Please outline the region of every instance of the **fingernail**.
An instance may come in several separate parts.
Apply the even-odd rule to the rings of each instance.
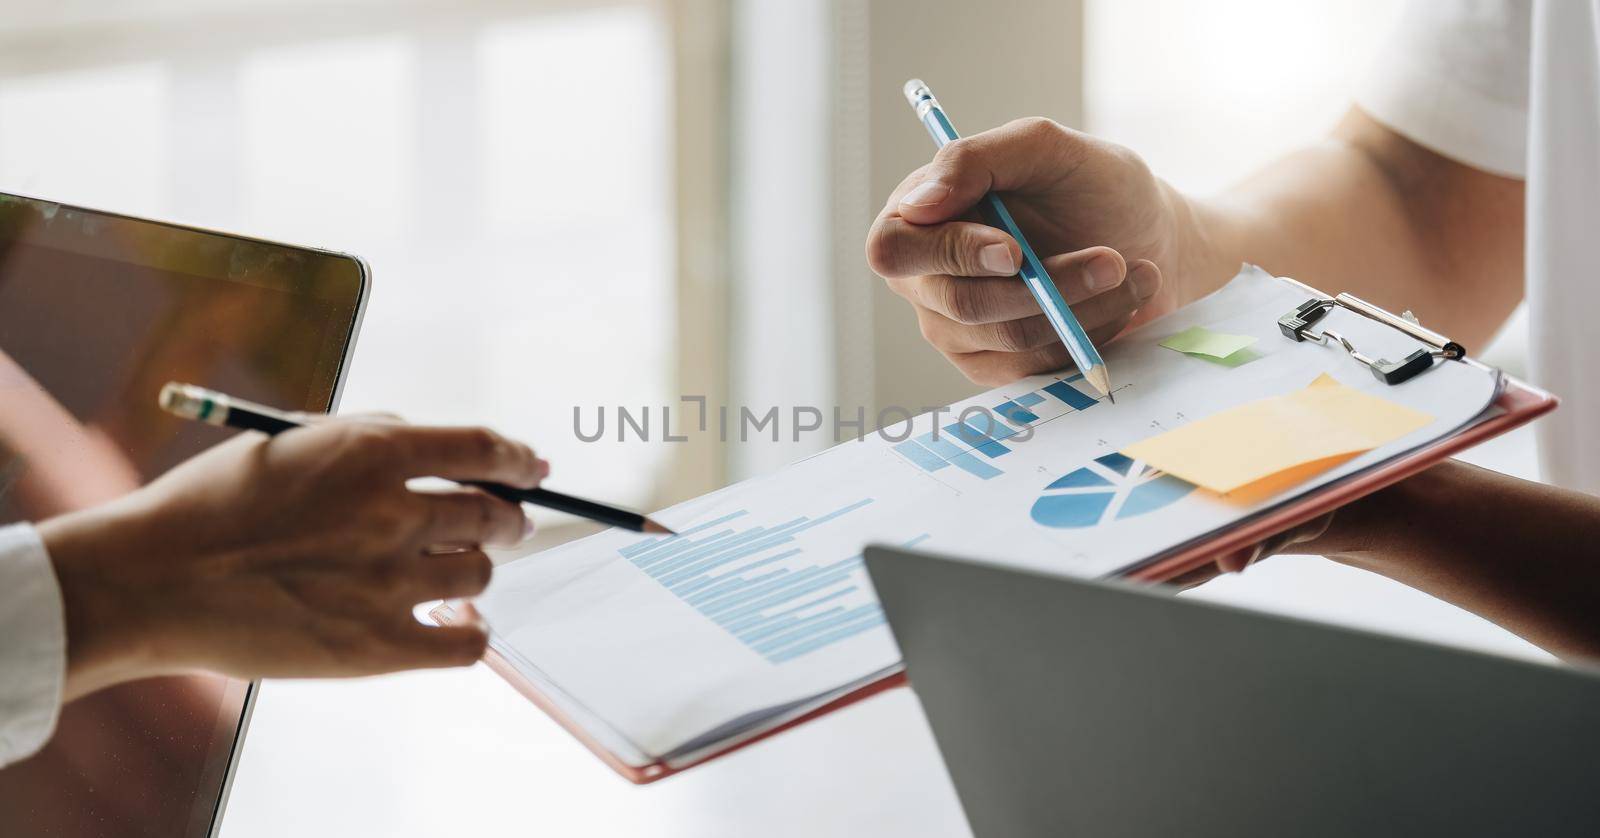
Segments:
[[[979,252],[979,263],[985,270],[998,274],[1009,275],[1018,272],[1011,250],[1007,244],[997,242],[982,247]]]
[[[919,184],[903,197],[900,204],[911,206],[930,206],[938,204],[950,194],[950,187],[936,180],[930,180]]]
[[[1090,260],[1084,267],[1085,282],[1090,291],[1097,292],[1108,290],[1120,284],[1123,278],[1121,267],[1118,260],[1112,255],[1105,253],[1101,253]]]
[[[1151,262],[1147,260],[1140,260],[1131,267],[1129,280],[1136,296],[1141,299],[1149,298],[1159,291],[1162,281],[1159,269]]]
[[[547,460],[539,459],[537,462],[537,470],[539,477],[541,480],[545,478],[550,474],[551,466]]]
[[[525,515],[523,521],[520,541],[525,542],[534,535],[536,528],[535,522],[532,518]]]

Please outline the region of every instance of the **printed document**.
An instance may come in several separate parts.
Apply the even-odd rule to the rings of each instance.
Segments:
[[[1497,375],[1466,363],[1445,363],[1398,386],[1386,386],[1337,346],[1293,342],[1278,332],[1277,319],[1307,299],[1306,291],[1249,267],[1220,291],[1103,347],[1115,385],[1115,405],[1101,399],[1073,373],[1032,377],[835,447],[767,476],[734,485],[651,516],[680,531],[677,537],[657,537],[612,530],[502,566],[477,606],[492,630],[492,646],[603,746],[630,764],[683,764],[769,729],[899,669],[900,659],[861,562],[868,544],[899,545],[1058,574],[1097,577],[1120,573],[1298,495],[1439,438],[1479,417],[1497,393]],[[1379,422],[1390,440],[1368,450],[1342,441],[1336,448],[1354,456],[1268,494],[1220,495],[1120,452],[1135,444],[1255,401],[1285,397],[1332,399],[1343,420]],[[1401,332],[1337,308],[1319,325],[1339,331],[1372,357],[1402,358],[1419,345]],[[1162,348],[1162,341],[1196,327],[1248,341],[1254,360],[1235,367]],[[1323,375],[1339,389],[1297,397]],[[1210,450],[1205,465],[1214,471],[1233,451]],[[1249,442],[1225,431],[1228,447]]]

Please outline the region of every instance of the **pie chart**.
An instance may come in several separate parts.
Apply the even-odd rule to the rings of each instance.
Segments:
[[[1031,518],[1041,525],[1054,528],[1086,528],[1147,514],[1176,502],[1194,490],[1193,485],[1118,453],[1112,453],[1098,458],[1050,483],[1031,509]]]

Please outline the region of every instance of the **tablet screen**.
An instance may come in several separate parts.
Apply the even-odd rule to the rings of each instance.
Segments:
[[[233,432],[177,419],[157,409],[156,394],[168,380],[186,381],[285,409],[325,412],[333,406],[359,317],[366,281],[363,265],[353,257],[153,222],[0,194],[0,523],[36,521],[122,495]],[[7,836],[203,836],[209,832],[244,718],[249,684],[221,678],[192,676],[131,683],[96,693],[64,708],[56,734],[39,754],[0,772],[0,811]]]

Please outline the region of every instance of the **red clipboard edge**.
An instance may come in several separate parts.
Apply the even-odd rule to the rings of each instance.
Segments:
[[[1191,546],[1120,575],[1134,581],[1159,582],[1186,573],[1222,555],[1258,542],[1285,529],[1303,523],[1409,477],[1472,446],[1523,425],[1554,409],[1559,404],[1555,396],[1507,378],[1505,389],[1493,403],[1502,413],[1398,458],[1385,467],[1340,483],[1209,541]],[[514,668],[509,661],[491,648],[485,655],[484,663],[545,713],[620,776],[637,785],[649,784],[733,753],[885,691],[909,683],[903,670],[890,674],[770,730],[686,765],[673,767],[659,761],[643,766],[628,765],[600,744]],[[444,603],[429,612],[441,625],[461,622],[453,608]]]
[[[1381,468],[1336,483],[1213,539],[1186,547],[1120,575],[1129,580],[1158,582],[1176,577],[1230,552],[1256,544],[1266,538],[1337,509],[1374,492],[1413,476],[1446,459],[1491,438],[1501,435],[1555,409],[1560,401],[1555,396],[1506,377],[1504,390],[1491,404],[1491,408],[1500,408],[1501,413],[1394,459]]]
[[[604,747],[511,665],[506,658],[491,648],[486,652],[483,662],[559,725],[620,776],[637,785],[649,784],[745,748],[887,690],[904,685],[908,682],[903,671],[898,671],[863,686],[776,727],[722,750],[716,751],[690,764],[674,767],[659,761],[642,766],[629,765]],[[441,624],[453,624],[463,622],[455,610],[447,604],[441,604],[430,611],[430,616]]]

